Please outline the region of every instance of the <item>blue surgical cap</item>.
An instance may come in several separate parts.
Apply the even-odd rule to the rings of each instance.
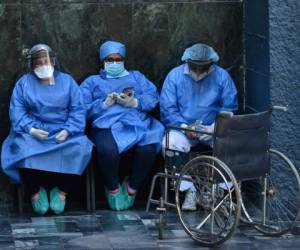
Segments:
[[[214,62],[217,62],[219,59],[219,57],[215,50],[211,47],[205,44],[199,43],[196,44],[190,47],[185,50],[181,59],[183,61],[191,61],[189,60],[203,62],[203,64]]]
[[[117,53],[121,55],[123,57],[125,57],[126,53],[126,48],[124,44],[114,41],[107,41],[100,46],[99,51],[100,61],[102,61],[108,56],[112,54]]]

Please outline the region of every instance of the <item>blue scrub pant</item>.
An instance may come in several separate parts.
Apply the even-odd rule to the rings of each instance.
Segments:
[[[109,190],[113,190],[117,189],[119,185],[119,181],[118,179],[119,173],[120,155],[118,151],[118,148],[110,129],[100,129],[94,128],[92,132],[92,139],[96,145],[98,162],[101,168],[102,173],[106,188]],[[131,170],[131,174],[128,181],[130,187],[137,190],[141,185],[154,163],[156,155],[156,148],[154,144],[147,145],[141,146],[136,145],[134,148],[134,153],[132,166]]]

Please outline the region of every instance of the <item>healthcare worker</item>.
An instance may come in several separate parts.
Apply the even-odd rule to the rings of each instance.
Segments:
[[[161,120],[165,126],[176,125],[178,126],[202,130],[208,132],[213,132],[217,113],[222,111],[231,112],[236,111],[238,108],[236,88],[233,81],[227,71],[215,64],[219,60],[219,56],[213,48],[205,44],[197,43],[185,50],[182,57],[183,64],[171,70],[164,81],[160,99],[160,104]],[[168,148],[184,152],[189,152],[192,147],[200,143],[212,146],[212,136],[204,134],[198,134],[191,132],[184,133],[180,131],[171,130],[169,140]],[[193,211],[197,209],[197,200],[195,188],[191,182],[183,181],[180,187],[181,191],[187,191],[182,207],[183,210],[188,210]],[[165,137],[162,144],[165,149]]]
[[[44,44],[37,44],[30,49],[28,56],[28,64],[30,72],[22,76],[16,83],[11,99],[9,113],[11,124],[11,130],[2,147],[1,160],[3,171],[10,177],[13,182],[19,182],[23,180],[31,195],[31,202],[34,211],[39,214],[45,214],[49,208],[56,214],[62,213],[65,207],[66,197],[70,190],[71,186],[76,185],[77,176],[82,174],[90,158],[93,144],[84,134],[85,124],[85,112],[79,87],[71,76],[57,70],[57,60],[51,48]]]
[[[154,163],[156,153],[160,150],[164,129],[162,124],[147,114],[150,111],[157,105],[159,98],[155,85],[146,78],[143,74],[138,71],[127,71],[124,66],[126,49],[124,44],[114,41],[107,41],[101,45],[99,50],[100,60],[103,64],[104,68],[100,70],[99,74],[88,77],[81,85],[81,89],[83,94],[87,109],[87,118],[92,121],[93,130],[90,136],[96,145],[98,159],[105,184],[105,195],[109,205],[112,210],[125,210],[133,206],[134,201],[137,191]],[[131,171],[131,175],[123,181],[122,185],[119,184],[118,173],[121,153],[132,148],[134,149],[133,161]]]

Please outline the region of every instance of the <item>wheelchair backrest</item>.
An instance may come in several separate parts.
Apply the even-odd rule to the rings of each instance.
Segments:
[[[225,162],[232,171],[236,178],[239,180],[253,179],[264,175],[269,172],[269,141],[270,119],[270,111],[260,113],[240,115],[233,115],[229,113],[220,113],[217,118],[215,129],[213,155]]]

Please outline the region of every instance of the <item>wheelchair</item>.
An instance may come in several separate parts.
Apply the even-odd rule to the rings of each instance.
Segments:
[[[201,246],[216,246],[228,240],[234,233],[239,221],[249,224],[262,233],[269,236],[280,236],[292,230],[300,216],[300,177],[293,163],[280,151],[270,148],[269,143],[270,119],[273,110],[286,111],[285,107],[275,106],[268,111],[239,115],[234,115],[228,112],[218,113],[213,134],[174,126],[169,127],[166,136],[166,142],[164,172],[157,173],[153,178],[147,203],[147,212],[152,204],[156,204],[159,213],[158,226],[158,233],[159,239],[163,239],[163,229],[166,224],[165,217],[168,208],[175,208],[184,231]],[[172,149],[169,145],[169,135],[172,130],[184,132],[192,132],[212,135],[213,145],[210,151],[192,151],[185,153]],[[182,183],[187,181],[194,185],[196,192],[197,207],[196,211],[185,211],[181,209],[184,199],[184,194],[180,188]],[[157,180],[161,180],[161,196],[158,200],[153,198],[153,193]],[[169,194],[173,191],[175,197]]]

